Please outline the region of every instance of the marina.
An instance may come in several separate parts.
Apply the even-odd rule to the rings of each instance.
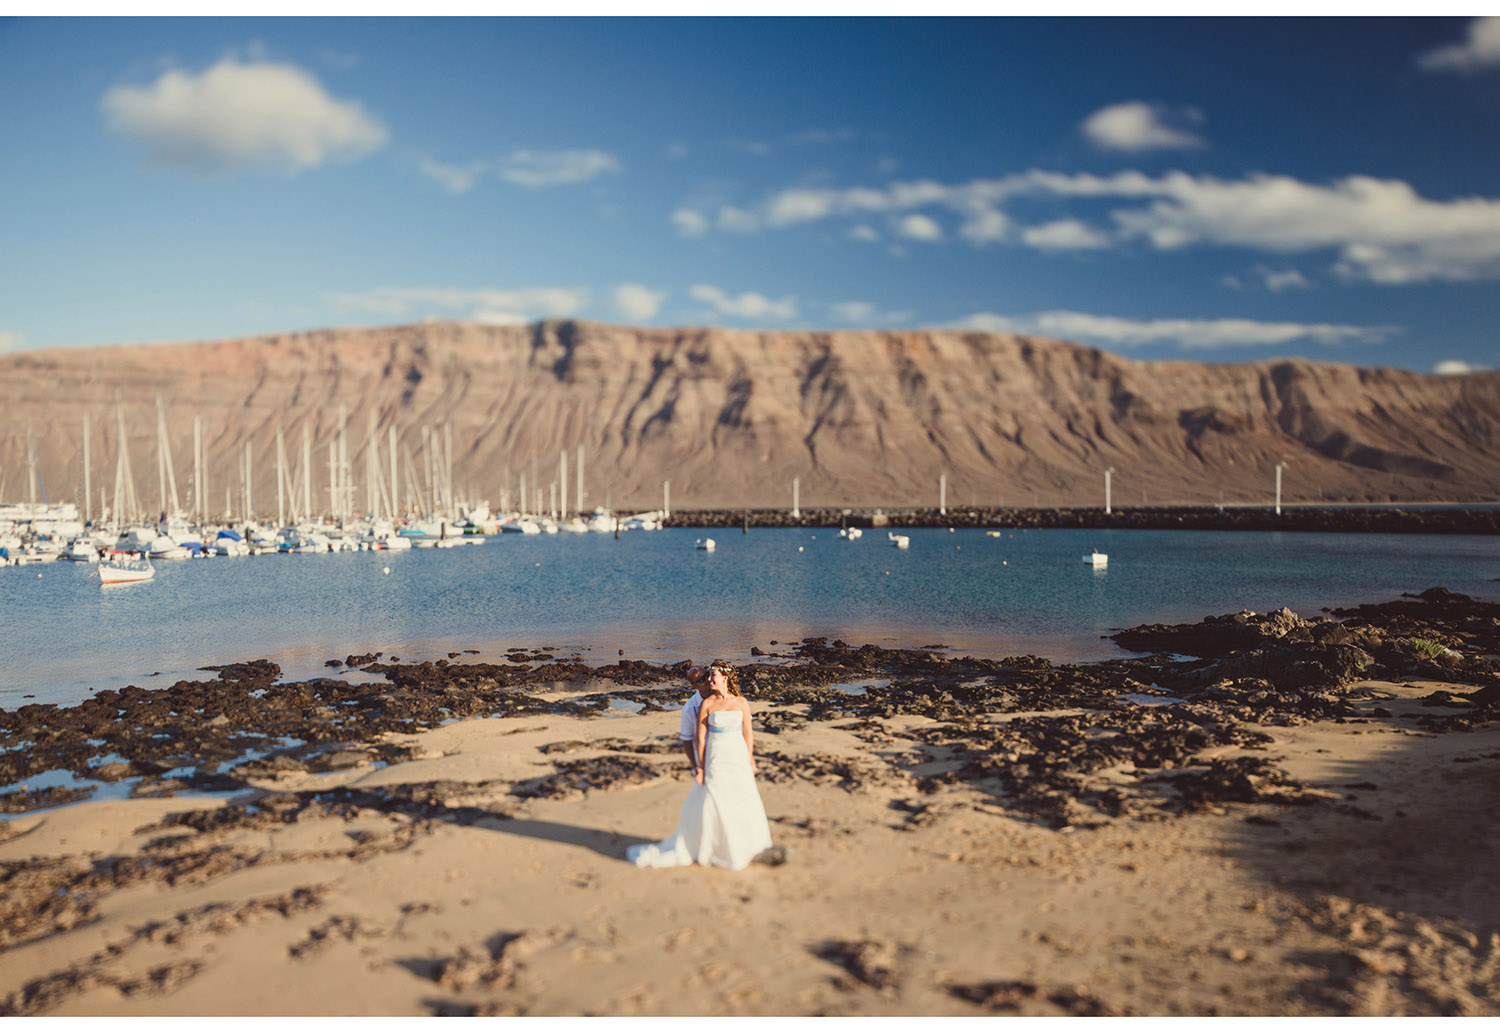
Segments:
[[[602,664],[623,654],[656,661],[748,656],[752,647],[816,636],[905,647],[939,645],[954,653],[997,657],[1037,653],[1059,660],[1097,661],[1121,654],[1103,635],[1114,628],[1285,606],[1309,615],[1326,606],[1396,597],[1438,585],[1479,598],[1495,597],[1500,565],[1493,536],[1062,530],[910,529],[907,549],[895,549],[883,534],[853,540],[834,529],[762,529],[718,535],[713,552],[698,548],[702,531],[671,527],[653,533],[589,534],[501,533],[452,539],[417,537],[417,542],[482,542],[465,548],[360,548],[325,549],[312,534],[297,547],[151,561],[156,573],[148,583],[102,586],[88,563],[0,568],[0,708],[45,701],[66,706],[106,687],[164,687],[211,664],[270,658],[289,680],[325,674],[327,660],[381,651],[411,660],[439,659],[462,649],[492,661],[514,647],[542,647]],[[1109,555],[1107,566],[1078,561],[1096,552]]]

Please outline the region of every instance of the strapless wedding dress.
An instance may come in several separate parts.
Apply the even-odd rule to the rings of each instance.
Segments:
[[[707,722],[705,785],[695,783],[681,809],[677,831],[665,841],[627,847],[627,858],[640,867],[669,867],[698,864],[719,866],[737,870],[746,867],[756,855],[772,845],[769,826],[750,766],[750,756],[743,737],[743,712],[735,710],[710,712]]]

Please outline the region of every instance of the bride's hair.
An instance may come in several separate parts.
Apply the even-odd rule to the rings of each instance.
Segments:
[[[729,694],[733,696],[742,697],[738,682],[737,671],[725,660],[714,660],[710,666],[710,671],[718,671],[724,674],[726,678],[726,687]]]

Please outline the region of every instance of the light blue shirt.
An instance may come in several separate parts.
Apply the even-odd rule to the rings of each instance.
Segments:
[[[703,697],[695,690],[692,695],[682,706],[679,739],[686,742],[694,742],[696,735],[696,728]]]

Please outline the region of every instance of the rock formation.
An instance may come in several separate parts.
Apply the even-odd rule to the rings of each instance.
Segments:
[[[1114,505],[1270,503],[1280,462],[1284,462],[1284,501],[1496,501],[1500,494],[1500,371],[1441,377],[1300,360],[1229,364],[1137,361],[1059,341],[965,331],[752,332],[702,328],[634,329],[572,320],[523,326],[434,323],[388,328],[329,330],[190,344],[51,349],[0,356],[0,499],[27,500],[29,430],[48,499],[77,501],[82,480],[82,420],[90,413],[93,510],[113,486],[119,445],[114,401],[119,397],[137,492],[144,512],[159,513],[156,402],[163,401],[180,500],[192,500],[193,417],[202,417],[209,514],[240,505],[243,443],[250,443],[255,507],[263,516],[276,510],[276,429],[284,429],[289,475],[301,486],[304,429],[311,441],[313,509],[329,510],[328,449],[344,406],[356,506],[363,510],[367,429],[373,412],[383,471],[390,469],[388,428],[398,430],[402,503],[430,477],[422,430],[451,424],[453,483],[459,497],[514,505],[521,475],[546,503],[565,450],[569,509],[576,509],[576,449],[584,447],[584,507],[658,508],[668,479],[673,507],[790,507],[795,476],[803,506],[934,506],[945,473],[948,505],[1101,505],[1105,469],[1113,468]]]

